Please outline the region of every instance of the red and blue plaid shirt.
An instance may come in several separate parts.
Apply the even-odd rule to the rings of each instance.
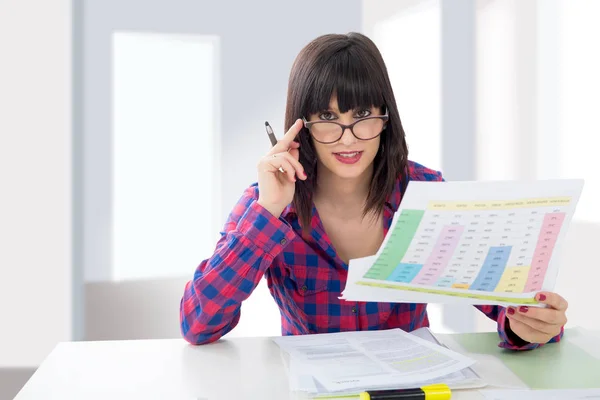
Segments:
[[[248,298],[265,275],[269,289],[280,309],[283,335],[293,335],[344,331],[400,328],[408,332],[429,325],[425,304],[362,302],[340,300],[339,297],[345,286],[348,267],[337,255],[316,213],[312,216],[310,237],[304,237],[294,208],[290,204],[277,219],[257,203],[258,189],[256,184],[249,187],[229,215],[214,254],[198,266],[192,280],[186,286],[180,309],[181,330],[185,339],[192,344],[201,344],[215,341],[234,328],[239,321],[242,302]],[[491,319],[497,321],[501,347],[516,349],[534,349],[538,344],[517,344],[508,330],[504,306],[475,306]],[[399,178],[384,208],[384,229],[386,234],[402,199],[401,182]],[[409,180],[430,181],[443,181],[441,174],[410,161],[409,166]],[[551,341],[559,341],[562,333]]]

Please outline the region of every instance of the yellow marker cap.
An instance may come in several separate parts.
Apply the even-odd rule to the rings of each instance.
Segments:
[[[362,392],[360,395],[360,400],[451,400],[451,389],[445,384],[435,384],[422,387],[421,388],[407,389],[371,391]]]
[[[435,384],[431,385],[425,386],[421,388],[425,393],[425,400],[451,400],[451,391],[447,384]]]

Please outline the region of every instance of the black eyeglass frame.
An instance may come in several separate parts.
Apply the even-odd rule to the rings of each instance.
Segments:
[[[379,136],[384,130],[389,119],[387,108],[384,115],[372,116],[361,118],[349,125],[342,124],[334,121],[327,121],[323,120],[315,121],[307,121],[305,117],[302,118],[305,127],[309,132],[315,141],[324,144],[332,144],[338,142],[343,136],[346,129],[350,129],[353,136],[359,140],[365,141],[372,140]],[[332,141],[324,142],[316,139],[312,132],[310,128],[314,125],[321,123],[332,123],[337,125],[341,127],[342,129],[340,136],[336,140]],[[367,139],[360,138],[354,133],[353,128],[356,124],[369,119],[379,119],[383,120],[384,124],[382,130],[372,137]]]

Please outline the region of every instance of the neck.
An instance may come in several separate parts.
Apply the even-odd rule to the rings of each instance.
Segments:
[[[344,214],[350,216],[361,216],[363,212],[365,203],[367,198],[373,173],[373,166],[368,167],[363,174],[355,178],[343,178],[336,175],[322,165],[319,165],[319,172],[317,176],[317,183],[314,195],[314,201],[317,206],[321,205],[329,209],[333,209],[344,210]]]

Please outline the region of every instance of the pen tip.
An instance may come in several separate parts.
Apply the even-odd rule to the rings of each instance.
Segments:
[[[269,125],[268,121],[265,121],[265,126],[269,126]]]

